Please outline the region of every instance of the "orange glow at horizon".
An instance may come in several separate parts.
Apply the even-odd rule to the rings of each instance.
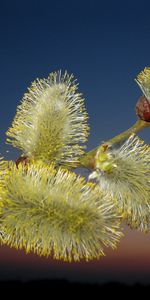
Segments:
[[[121,240],[116,250],[106,249],[106,256],[97,261],[97,260],[89,262],[68,263],[61,261],[57,261],[50,258],[40,257],[34,254],[27,254],[22,250],[12,249],[6,246],[0,246],[0,264],[4,264],[11,265],[15,264],[17,266],[36,266],[44,268],[50,268],[50,266],[57,267],[63,267],[69,269],[81,269],[93,271],[96,269],[102,271],[125,272],[129,271],[146,272],[150,272],[150,233],[146,234],[132,230],[124,226],[124,236]]]

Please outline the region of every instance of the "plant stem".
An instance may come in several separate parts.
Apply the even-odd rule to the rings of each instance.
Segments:
[[[147,122],[139,119],[134,125],[125,131],[116,136],[109,140],[104,143],[104,144],[108,145],[112,145],[119,142],[120,141],[124,139],[129,137],[131,134],[135,133],[135,134],[147,127],[150,126],[150,122]],[[99,145],[99,146],[89,152],[86,153],[80,158],[78,167],[83,167],[91,169],[94,169],[95,167],[95,157],[100,146],[102,146],[103,145]]]

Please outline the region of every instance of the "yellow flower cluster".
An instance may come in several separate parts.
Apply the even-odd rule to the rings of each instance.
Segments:
[[[12,123],[12,125],[6,133],[9,138],[7,138],[7,142],[20,149],[21,149],[24,155],[38,160],[40,159],[48,164],[54,161],[59,164],[67,165],[71,163],[77,163],[78,159],[84,152],[84,146],[82,145],[87,139],[89,128],[87,124],[88,115],[85,109],[84,100],[78,91],[78,85],[72,74],[71,77],[66,71],[63,76],[60,72],[55,72],[50,74],[47,79],[35,80],[22,99],[22,103],[18,106],[16,115]]]
[[[4,176],[5,180],[1,184],[3,191],[0,208],[1,240],[2,242],[18,249],[24,248],[27,252],[32,251],[40,255],[52,256],[56,259],[62,259],[66,261],[77,261],[81,259],[90,260],[104,255],[103,246],[109,246],[114,248],[121,235],[119,229],[120,219],[116,213],[115,205],[111,198],[100,191],[99,187],[91,183],[86,183],[84,179],[75,174],[60,168],[56,171],[54,165],[46,166],[41,163],[37,162],[29,165],[27,170],[21,163],[16,170],[15,164],[11,166]]]
[[[7,162],[0,158],[0,242],[19,249],[23,249],[27,252],[33,252],[39,255],[50,256],[68,261],[90,260],[104,255],[104,246],[115,248],[122,234],[119,227],[123,218],[130,227],[146,232],[150,224],[150,147],[139,138],[133,134],[121,144],[113,143],[106,143],[86,154],[84,150],[89,131],[87,121],[88,117],[82,95],[78,91],[78,85],[74,77],[66,72],[62,76],[61,72],[55,72],[50,74],[47,79],[35,80],[24,96],[11,126],[7,132],[7,142],[18,148],[22,151],[22,156],[17,160],[16,164],[12,161]],[[146,68],[138,76],[136,80],[146,97],[150,102],[150,68]],[[88,182],[82,177],[75,174],[72,169],[83,164],[93,169]],[[90,182],[92,178],[96,178],[96,183]]]
[[[97,157],[97,162],[96,164],[97,174],[94,176],[97,177],[101,189],[111,193],[112,197],[116,197],[120,211],[122,212],[127,223],[129,225],[133,228],[137,228],[141,230],[146,232],[148,230],[150,223],[150,147],[145,144],[143,140],[133,134],[120,146],[108,147],[107,152],[107,164],[109,164],[109,159],[111,168],[107,171],[100,170],[100,166],[99,157]]]

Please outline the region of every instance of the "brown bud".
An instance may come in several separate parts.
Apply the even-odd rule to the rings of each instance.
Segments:
[[[25,166],[27,166],[30,161],[29,157],[25,156],[23,157],[19,157],[16,161],[16,166],[18,169],[18,165],[21,163]]]
[[[146,97],[145,96],[141,96],[138,101],[136,105],[136,113],[142,121],[143,120],[147,122],[150,122],[150,104]]]

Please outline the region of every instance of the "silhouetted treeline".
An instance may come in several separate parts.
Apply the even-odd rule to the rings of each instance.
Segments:
[[[46,279],[48,280],[35,280],[24,282],[17,280],[19,281],[1,281],[0,284],[0,289],[5,289],[5,291],[9,291],[13,289],[17,289],[19,291],[20,289],[25,290],[34,289],[37,293],[41,290],[46,291],[55,291],[55,293],[61,293],[61,291],[70,291],[70,290],[75,292],[78,291],[83,291],[88,294],[91,290],[92,293],[97,293],[97,298],[100,299],[100,293],[104,291],[105,295],[114,291],[119,293],[120,290],[126,292],[130,291],[130,293],[135,292],[139,293],[142,292],[142,296],[144,291],[146,292],[146,293],[150,291],[150,285],[144,285],[137,283],[133,285],[128,285],[123,283],[115,282],[111,282],[103,284],[91,284],[87,283],[73,282],[65,280],[61,280],[57,279],[50,280]]]

